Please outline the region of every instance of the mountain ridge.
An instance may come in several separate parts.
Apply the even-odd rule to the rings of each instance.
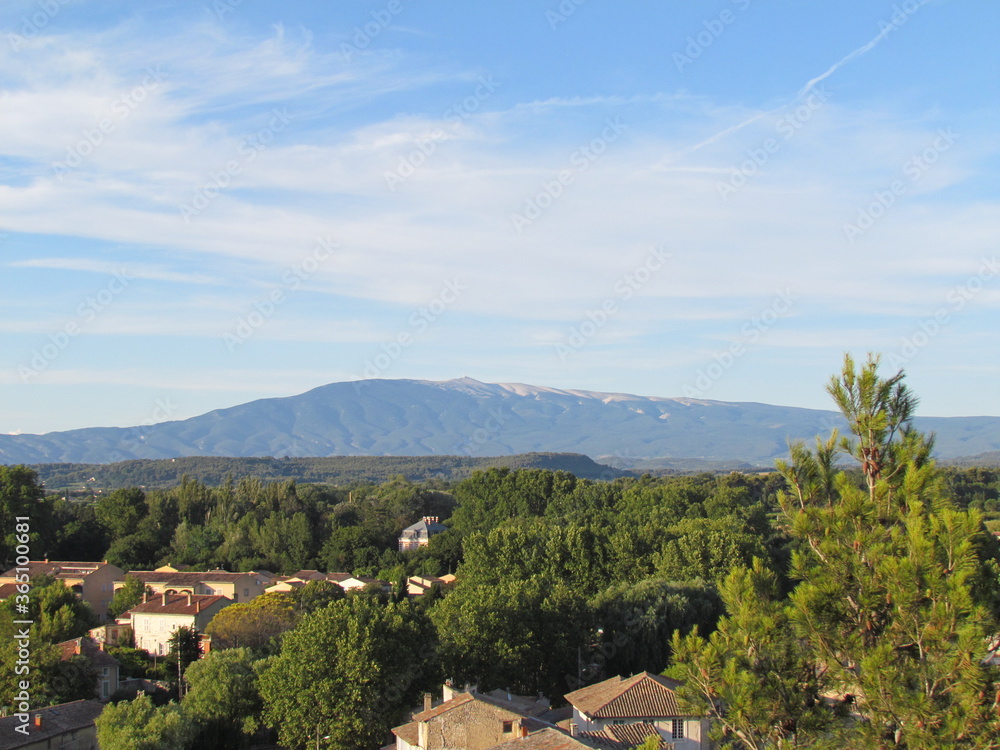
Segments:
[[[579,453],[595,458],[687,458],[711,461],[742,461],[759,464],[787,454],[788,440],[807,440],[847,426],[838,412],[749,402],[727,402],[704,399],[638,396],[634,394],[558,388],[517,383],[487,383],[464,377],[450,380],[378,379],[329,383],[292,396],[259,399],[186,419],[128,428],[96,427],[33,435],[0,435],[0,463],[106,463],[134,459],[178,458],[188,456],[250,457],[405,456],[435,455],[498,456],[538,452]],[[1000,450],[1000,417],[918,417],[913,422],[919,430],[938,433],[937,457],[954,458]]]

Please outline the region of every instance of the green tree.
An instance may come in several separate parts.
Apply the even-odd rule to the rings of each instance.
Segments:
[[[404,710],[415,703],[423,690],[437,683],[439,675],[435,665],[433,629],[420,610],[408,603],[381,604],[372,597],[354,596],[332,604],[305,617],[296,629],[285,636],[280,655],[274,658],[260,677],[260,691],[264,701],[263,720],[278,730],[281,744],[296,748],[304,747],[318,736],[330,737],[325,746],[350,750],[380,746],[390,728],[402,720]]]
[[[124,585],[115,592],[108,608],[108,617],[113,620],[136,605],[142,603],[144,594],[153,595],[153,590],[147,586],[137,576],[126,575]]]
[[[197,630],[192,627],[180,626],[169,637],[169,651],[163,663],[172,665],[171,674],[177,676],[178,694],[183,696],[185,683],[183,675],[188,666],[200,658],[202,652],[201,643],[201,637]]]
[[[310,581],[303,587],[294,592],[296,609],[302,615],[308,614],[327,606],[331,603],[345,598],[346,594],[343,588],[331,581],[324,580]]]
[[[296,597],[290,592],[275,592],[261,595],[248,602],[229,605],[218,612],[207,626],[206,631],[212,638],[213,647],[221,649],[244,647],[255,649],[267,649],[274,638],[291,629],[295,626],[299,616],[296,610]]]
[[[125,489],[119,489],[102,496],[97,502],[96,511],[97,519],[107,530],[114,541],[134,533],[148,512],[145,494],[141,488],[133,487]]]
[[[538,576],[524,580],[502,580],[491,583],[461,583],[429,612],[440,634],[442,661],[446,673],[461,682],[475,683],[483,690],[508,687],[527,694],[541,691],[556,700],[575,685],[579,668],[579,654],[591,638],[590,611],[582,596],[564,583]]]
[[[885,379],[878,375],[879,358],[872,356],[858,368],[848,355],[841,376],[832,378],[828,390],[847,420],[854,437],[833,436],[811,451],[800,445],[792,446],[791,461],[777,464],[789,488],[778,497],[794,544],[790,576],[798,582],[780,616],[787,619],[798,641],[803,662],[812,664],[830,691],[848,701],[858,721],[840,723],[836,731],[848,732],[848,746],[915,749],[997,747],[1000,725],[994,702],[994,674],[982,662],[989,637],[996,633],[1000,582],[997,543],[985,530],[979,512],[958,510],[941,492],[942,481],[930,458],[932,441],[912,430],[911,420],[917,401],[903,382],[903,373]],[[713,689],[734,694],[727,711],[734,715],[746,708],[734,677],[723,674]],[[680,663],[692,678],[712,655],[711,648],[689,648]],[[754,632],[731,612],[719,629],[747,642]],[[860,475],[837,470],[834,462],[839,451],[859,461]],[[767,599],[756,595],[745,604],[768,615]],[[776,702],[770,707],[779,715],[782,707]],[[794,679],[794,668],[784,679]]]
[[[199,730],[194,746],[222,750],[236,750],[247,746],[251,737],[260,724],[257,719],[262,709],[256,666],[258,659],[249,649],[238,648],[215,652],[190,665],[184,675],[190,687],[183,704],[186,715],[198,724]]]
[[[51,506],[44,498],[44,490],[38,479],[37,472],[25,465],[13,466],[0,465],[0,532],[0,559],[4,564],[4,570],[15,558],[15,550],[27,534],[31,556],[38,559],[48,554],[50,545],[54,540],[50,538],[49,529],[53,512]],[[25,527],[20,531],[14,521],[18,517],[27,519]]]
[[[737,568],[721,583],[721,594],[728,616],[720,621],[718,629],[707,639],[697,632],[684,636],[678,631],[672,636],[676,665],[667,673],[684,682],[679,694],[696,712],[712,719],[713,735],[725,747],[765,750],[769,748],[811,747],[819,734],[830,733],[835,709],[821,699],[826,683],[820,678],[823,672],[812,660],[793,630],[791,607],[782,600],[776,576],[757,561],[753,569]]]
[[[714,586],[675,583],[658,579],[649,579],[635,583],[614,584],[599,595],[592,601],[595,623],[601,634],[596,646],[588,656],[588,663],[595,662],[600,668],[598,677],[634,674],[642,671],[661,672],[670,662],[671,642],[674,633],[687,634],[697,627],[700,633],[711,633],[724,610]]]
[[[95,721],[98,744],[102,750],[188,750],[197,730],[176,702],[156,708],[148,695],[143,694],[133,700],[107,705]]]

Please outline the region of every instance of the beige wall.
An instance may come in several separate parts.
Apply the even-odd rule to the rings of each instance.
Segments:
[[[653,719],[648,721],[653,724],[663,738],[674,743],[675,750],[705,750],[709,749],[708,730],[708,722],[697,718],[685,717],[684,722],[684,739],[676,739],[672,738],[672,719],[668,718]],[[574,707],[573,714],[573,720],[581,731],[601,731],[614,724],[614,719],[589,719]]]
[[[174,615],[139,613],[134,613],[132,617],[132,625],[135,635],[136,647],[143,649],[155,654],[166,654],[169,650],[169,640],[172,633],[179,627],[193,627],[203,634],[208,624],[217,612],[232,602],[222,601],[203,609],[198,615]]]
[[[420,742],[423,750],[451,750],[461,748],[465,750],[484,750],[500,743],[515,739],[521,718],[518,714],[474,700],[453,709],[427,722],[421,722],[420,733]],[[503,733],[504,720],[512,722],[512,732]]]

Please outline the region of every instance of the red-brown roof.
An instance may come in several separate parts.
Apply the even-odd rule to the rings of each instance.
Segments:
[[[166,603],[164,605],[164,595],[158,594],[151,597],[147,602],[138,604],[128,611],[132,614],[183,615],[189,615],[193,616],[204,611],[219,601],[229,604],[233,600],[220,595],[204,595],[170,594],[165,595]]]
[[[49,575],[59,578],[85,578],[102,567],[109,564],[105,561],[90,562],[84,561],[30,561],[26,566],[29,578],[34,578],[41,575]],[[12,568],[0,576],[4,578],[15,578],[18,574],[18,568]]]
[[[55,644],[61,651],[61,660],[66,661],[70,659],[75,655],[80,654],[90,658],[95,667],[108,667],[119,666],[120,662],[102,649],[96,641],[89,637],[82,637]]]
[[[530,733],[526,738],[513,739],[495,746],[489,750],[542,750],[592,750],[593,745],[587,744],[579,738],[575,738],[557,729],[547,728]]]
[[[236,573],[225,571],[206,571],[202,572],[188,571],[172,572],[160,571],[131,571],[125,575],[135,577],[147,584],[152,583],[181,586],[192,586],[198,583],[204,582],[208,583],[217,582],[231,583],[237,581],[246,576],[256,576],[253,572]]]
[[[0,601],[2,601],[17,593],[17,584],[13,583],[0,584]]]
[[[34,710],[30,712],[31,720],[28,725],[29,733],[25,735],[15,729],[22,721],[15,715],[0,718],[0,750],[9,750],[35,744],[57,736],[93,725],[96,718],[102,712],[104,705],[96,700],[81,700]],[[41,728],[33,726],[35,716],[41,717]]]
[[[630,678],[615,677],[567,694],[565,699],[581,712],[592,718],[610,719],[619,718],[639,719],[683,716],[677,700],[675,691],[682,683],[663,676],[643,672]]]
[[[664,739],[653,724],[644,722],[637,722],[621,725],[609,725],[602,731],[580,732],[580,738],[603,750],[629,750],[641,744],[650,736],[656,736],[659,742],[659,747],[663,750],[670,748],[672,744]]]

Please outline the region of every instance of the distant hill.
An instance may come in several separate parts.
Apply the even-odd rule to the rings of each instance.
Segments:
[[[343,486],[358,483],[382,483],[399,474],[414,482],[437,478],[447,481],[463,479],[476,470],[503,467],[514,469],[543,469],[569,472],[580,478],[611,479],[630,473],[597,463],[582,454],[534,453],[500,457],[421,456],[417,457],[360,457],[348,456],[317,458],[242,458],[196,457],[169,459],[142,459],[106,464],[58,463],[36,465],[40,478],[50,491],[83,486],[108,489],[135,486],[166,488],[177,486],[185,476],[211,486],[219,486],[230,476],[236,481],[245,476],[255,476],[267,481],[294,480],[305,483],[329,483]]]
[[[593,458],[694,460],[716,464],[768,465],[787,451],[787,441],[829,434],[831,427],[847,427],[836,412],[752,403],[733,403],[685,398],[666,398],[550,388],[520,384],[490,384],[464,378],[441,382],[413,380],[369,380],[329,384],[292,397],[264,399],[182,420],[135,428],[91,428],[37,435],[0,435],[0,463],[107,463],[133,459],[178,458],[188,456],[271,457],[382,456],[498,456],[543,452],[584,454]],[[1000,417],[922,418],[914,422],[919,429],[938,433],[937,456],[951,458],[1000,450]]]

